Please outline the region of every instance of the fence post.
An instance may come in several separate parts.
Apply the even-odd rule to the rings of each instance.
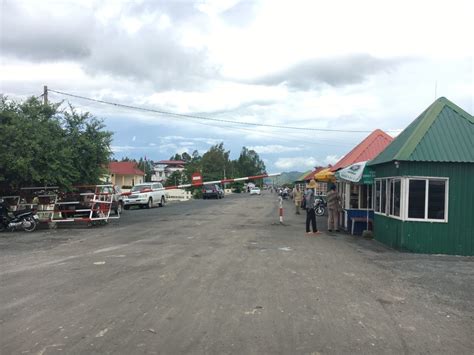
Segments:
[[[283,199],[280,195],[279,200],[279,220],[282,225],[283,223]]]

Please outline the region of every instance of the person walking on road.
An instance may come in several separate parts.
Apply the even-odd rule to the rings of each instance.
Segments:
[[[332,184],[329,191],[326,196],[328,211],[328,232],[332,232],[333,228],[337,232],[339,232],[339,212],[341,208],[341,199],[339,195],[336,190],[336,185]]]
[[[300,214],[300,207],[303,195],[298,185],[297,185],[294,190],[293,193],[293,197],[295,205],[295,214]]]
[[[308,185],[304,196],[305,200],[306,208],[306,233],[307,235],[311,234],[310,229],[310,222],[313,230],[312,234],[321,234],[317,228],[315,210],[314,208],[316,183],[313,178]]]

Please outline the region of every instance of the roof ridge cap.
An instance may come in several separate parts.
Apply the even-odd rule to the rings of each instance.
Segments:
[[[424,112],[423,116],[417,126],[413,130],[402,146],[398,151],[393,158],[393,160],[407,160],[421,141],[437,118],[442,110],[447,104],[447,99],[443,97],[438,99],[429,106]]]
[[[378,135],[374,137],[373,141],[370,143],[372,143],[377,139],[380,137],[383,139],[387,139],[389,140],[388,144],[389,144],[395,139],[389,135],[385,132],[382,130],[378,129],[376,129],[382,133],[383,134],[378,134]],[[367,145],[363,151],[359,154],[359,157],[372,147],[369,145]],[[370,161],[370,158],[369,160],[366,161]],[[356,161],[355,163],[357,163]]]
[[[441,97],[437,100],[441,100],[446,103],[444,104],[449,107],[465,118],[469,121],[474,124],[474,119],[473,115],[470,114],[459,106],[454,103],[445,97]]]
[[[339,163],[343,161],[351,154],[357,152],[357,151],[367,139],[373,135],[375,136],[375,135],[379,129],[376,129],[373,131],[361,141],[353,148],[347,153],[338,161],[331,167],[330,168],[331,171],[335,171],[333,167],[337,167]],[[357,154],[357,156],[359,156],[367,149],[363,149],[361,153]],[[338,169],[340,168],[339,166]]]

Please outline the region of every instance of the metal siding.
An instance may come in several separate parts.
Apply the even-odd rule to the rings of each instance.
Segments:
[[[456,112],[450,106],[445,106],[429,129],[423,137],[410,156],[409,160],[416,161],[459,162],[474,162],[474,124]]]
[[[450,101],[445,98],[439,98],[431,105],[406,128],[400,134],[391,144],[374,159],[369,163],[370,167],[376,164],[382,164],[394,160],[415,161],[448,162],[469,162],[474,163],[474,117]]]
[[[424,112],[411,123],[379,154],[369,163],[369,165],[385,163],[385,162],[392,161],[396,155],[410,137],[413,131],[422,119],[425,112]]]
[[[401,162],[398,172],[393,163],[388,163],[375,166],[376,177],[407,176],[445,177],[449,178],[448,215],[448,223],[403,221],[379,215],[375,215],[374,226],[374,234],[376,239],[388,245],[397,249],[421,253],[433,253],[461,255],[474,255],[474,163],[453,163]]]

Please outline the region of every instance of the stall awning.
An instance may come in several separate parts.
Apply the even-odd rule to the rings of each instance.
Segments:
[[[335,181],[335,178],[334,173],[330,171],[330,168],[325,168],[314,175],[314,179],[317,181],[326,182],[331,182]]]
[[[367,161],[358,162],[336,172],[335,175],[337,179],[343,180],[356,183],[367,184],[372,184],[375,174],[374,170],[367,166],[366,167]]]

